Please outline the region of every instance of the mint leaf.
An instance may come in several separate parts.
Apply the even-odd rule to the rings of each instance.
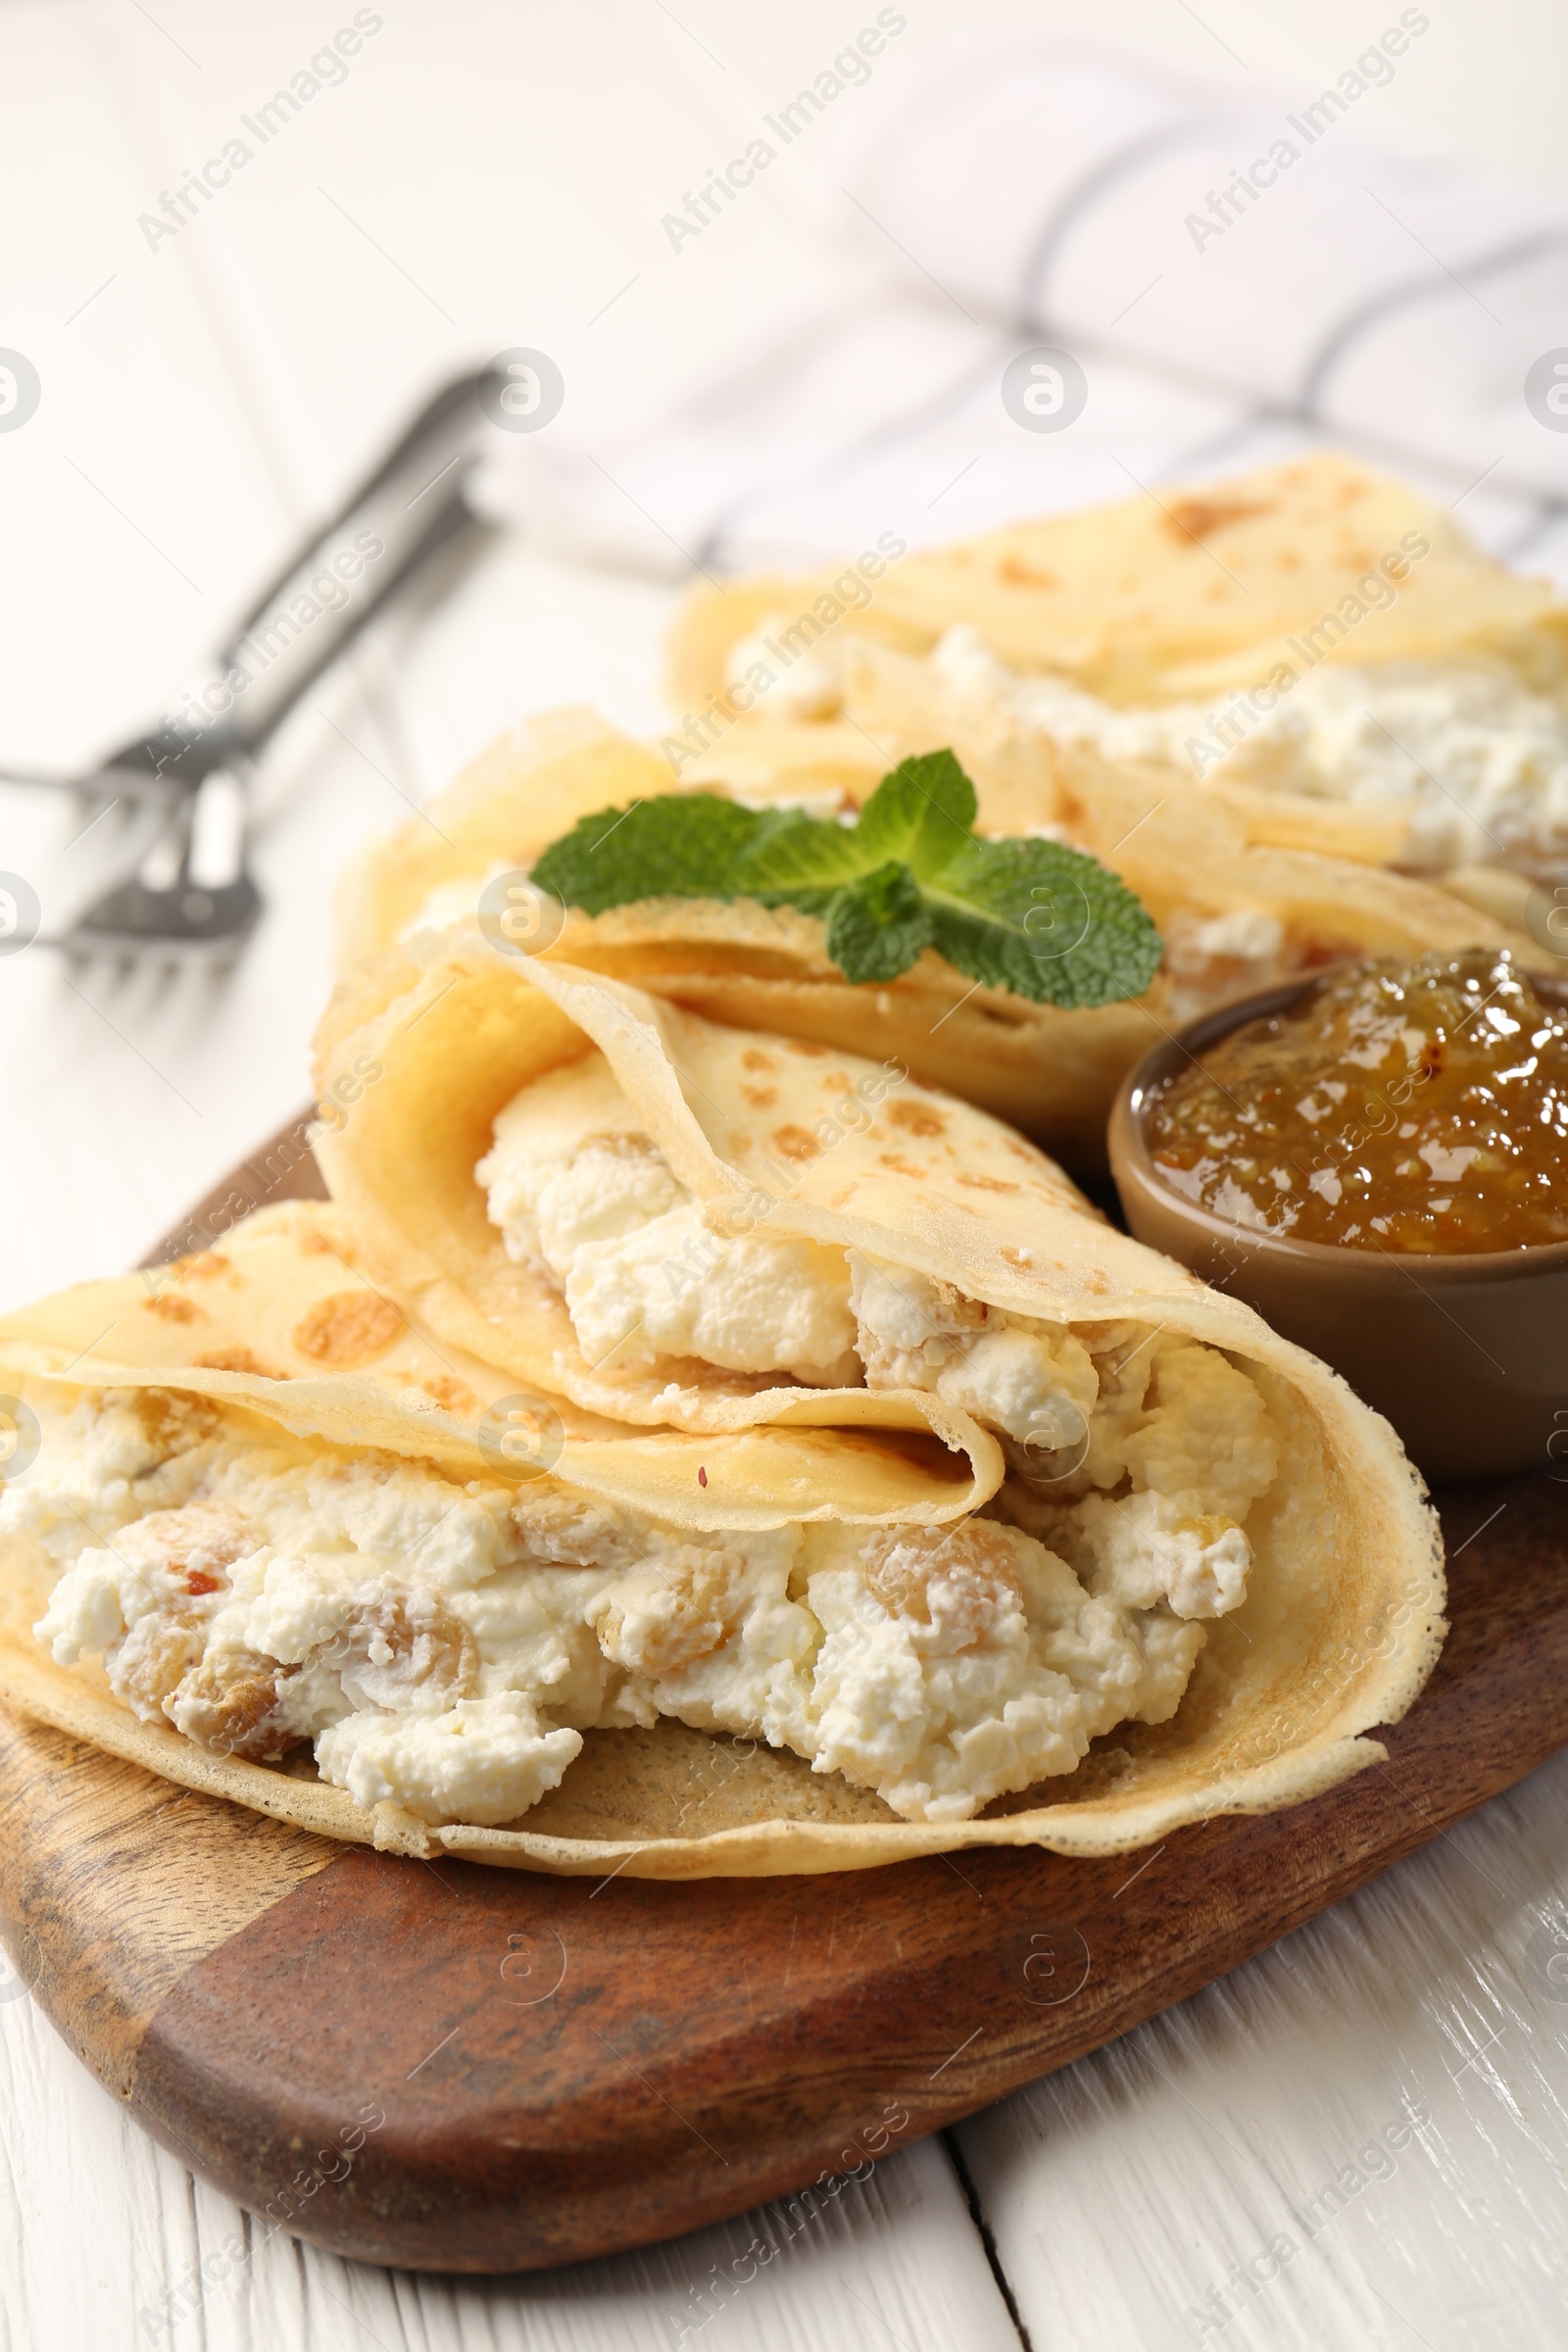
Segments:
[[[718,794],[664,795],[622,810],[607,809],[583,818],[533,864],[531,879],[541,888],[556,893],[564,903],[596,914],[622,904],[659,897],[728,897],[743,895],[728,885],[730,868],[758,832],[777,819],[746,809]]]
[[[770,906],[789,905],[825,920],[827,955],[854,983],[885,981],[909,968],[929,945],[972,980],[1064,1007],[1091,1007],[1141,994],[1159,965],[1163,945],[1146,909],[1113,873],[1085,853],[1046,840],[984,841],[971,831],[977,808],[974,788],[950,749],[907,759],[879,783],[853,825],[811,817],[799,810],[751,811],[716,794],[671,795],[587,817],[536,861],[533,880],[588,912],[658,897],[753,898]]]
[[[827,924],[826,952],[851,982],[860,983],[888,981],[910,967],[933,939],[933,915],[910,869],[900,860],[892,860],[834,894]]]
[[[804,894],[824,891],[830,894],[869,870],[858,824],[851,828],[792,810],[775,813],[739,855],[728,878],[740,893],[773,903],[804,905]]]
[[[806,907],[802,893],[839,888],[898,858],[918,877],[938,871],[968,840],[977,806],[974,790],[951,750],[908,759],[877,785],[852,827],[788,810],[769,817],[738,860],[730,880],[747,895]]]
[[[968,838],[977,810],[976,791],[950,749],[906,760],[879,784],[861,810],[856,833],[867,863],[878,858],[901,857],[920,879],[940,870]]]
[[[967,977],[1063,1007],[1089,1007],[1142,994],[1159,966],[1163,943],[1141,903],[1116,876],[1087,854],[1062,844],[1036,840],[980,841],[971,836],[959,854],[923,889],[933,911],[933,945]]]

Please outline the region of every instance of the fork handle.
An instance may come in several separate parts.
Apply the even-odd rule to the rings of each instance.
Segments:
[[[191,784],[237,754],[253,756],[390,597],[475,517],[466,486],[482,453],[481,391],[499,379],[487,368],[452,382],[435,395],[384,457],[269,582],[216,658],[210,683],[187,702],[186,714],[157,738],[168,750],[159,764]]]

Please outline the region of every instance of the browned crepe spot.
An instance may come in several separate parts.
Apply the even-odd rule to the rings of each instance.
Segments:
[[[1210,499],[1195,498],[1180,502],[1168,510],[1169,525],[1177,535],[1187,540],[1203,541],[1216,531],[1232,523],[1271,513],[1273,505],[1215,497]]]
[[[213,1350],[193,1358],[196,1367],[274,1380],[286,1380],[293,1376],[285,1371],[260,1361],[251,1349],[243,1346]]]
[[[792,1122],[774,1130],[768,1140],[774,1150],[787,1158],[798,1163],[808,1162],[820,1156],[821,1146],[806,1128]]]
[[[298,1352],[334,1369],[347,1369],[368,1362],[391,1347],[404,1331],[404,1315],[394,1303],[374,1291],[340,1292],[317,1302],[294,1328],[290,1341]]]
[[[929,1104],[909,1102],[900,1100],[890,1104],[888,1114],[892,1123],[916,1136],[931,1137],[945,1134],[948,1122],[944,1114]]]
[[[1009,555],[1004,558],[998,568],[998,578],[1010,584],[1046,589],[1057,587],[1060,583],[1055,575],[1034,567],[1017,555]]]
[[[167,1321],[188,1325],[204,1318],[202,1309],[173,1291],[164,1291],[142,1301],[144,1311]]]

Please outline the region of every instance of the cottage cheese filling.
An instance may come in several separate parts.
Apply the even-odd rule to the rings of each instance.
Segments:
[[[1417,872],[1441,872],[1471,862],[1501,861],[1531,867],[1562,855],[1568,844],[1568,695],[1535,691],[1501,659],[1399,660],[1363,665],[1323,662],[1303,671],[1268,711],[1244,706],[1234,694],[1207,706],[1184,703],[1157,709],[1115,710],[1060,676],[1019,676],[1004,667],[975,629],[956,626],[931,655],[934,669],[956,694],[1010,714],[1061,745],[1091,747],[1112,760],[1153,760],[1253,786],[1364,805],[1414,802],[1404,863]]]
[[[954,1286],[865,1254],[759,1233],[723,1241],[705,1227],[701,1207],[648,1137],[601,1054],[595,1052],[525,1089],[498,1116],[495,1147],[475,1171],[511,1255],[542,1266],[562,1290],[585,1357],[596,1366],[681,1356],[743,1372],[789,1374],[807,1383],[932,1392],[1003,1437],[1028,1508],[1072,1504],[1069,1558],[1140,1608],[1163,1598],[1182,1616],[1219,1615],[1242,1600],[1252,1555],[1242,1522],[1275,1478],[1276,1446],[1256,1385],[1215,1349],[1135,1324],[1072,1327],[1012,1314],[965,1297]]]
[[[596,1052],[525,1088],[496,1119],[494,1148],[474,1172],[513,1258],[542,1263],[562,1289],[585,1356],[593,1365],[649,1363],[661,1357],[694,1357],[726,1370],[785,1373],[810,1386],[855,1385],[859,1377],[844,1252],[794,1239],[738,1237],[716,1250],[697,1201],[644,1132],[603,1055]]]
[[[0,1497],[0,1532],[40,1540],[62,1569],[36,1635],[63,1666],[99,1653],[120,1701],[211,1751],[268,1763],[310,1741],[320,1774],[368,1808],[386,1800],[429,1822],[510,1823],[560,1783],[591,1728],[654,1724],[659,1718],[767,1740],[870,1789],[908,1820],[961,1821],[993,1797],[1075,1769],[1092,1740],[1126,1720],[1166,1721],[1179,1705],[1210,1617],[1241,1599],[1241,1576],[1192,1574],[1191,1544],[1169,1594],[1151,1568],[1152,1534],[1110,1543],[1070,1503],[1059,1514],[1081,1568],[1022,1525],[1029,1501],[1021,1489],[1011,1519],[978,1515],[951,1529],[866,1529],[827,1524],[710,1536],[597,1505],[553,1480],[517,1489],[484,1479],[460,1484],[427,1465],[313,1443],[172,1392],[38,1393],[44,1443],[33,1471]],[[1185,1436],[1156,1409],[1142,1425],[1125,1412],[1120,1451],[1173,1449],[1189,1469]]]

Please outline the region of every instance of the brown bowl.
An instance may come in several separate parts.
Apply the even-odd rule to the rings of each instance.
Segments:
[[[1568,1241],[1489,1253],[1410,1255],[1259,1235],[1186,1200],[1160,1178],[1149,1150],[1144,1124],[1151,1098],[1177,1072],[1241,1024],[1285,1009],[1324,976],[1316,972],[1224,1008],[1191,1025],[1154,1050],[1120,1086],[1109,1120],[1109,1156],[1122,1206],[1133,1235],[1253,1306],[1274,1329],[1339,1369],[1362,1397],[1393,1422],[1417,1465],[1433,1482],[1501,1475],[1568,1460]],[[1568,1001],[1564,980],[1533,975],[1537,986],[1556,1003]]]

